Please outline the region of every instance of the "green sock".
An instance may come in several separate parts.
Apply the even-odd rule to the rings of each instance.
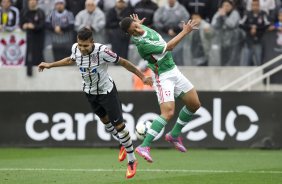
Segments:
[[[159,116],[159,117],[155,119],[152,123],[151,127],[148,131],[144,140],[141,146],[144,147],[150,146],[152,141],[153,141],[154,138],[160,133],[163,128],[167,123],[165,119],[163,117]]]
[[[184,106],[179,113],[179,116],[176,123],[170,133],[173,138],[177,138],[180,134],[182,129],[191,119],[193,115],[193,113],[191,112]]]

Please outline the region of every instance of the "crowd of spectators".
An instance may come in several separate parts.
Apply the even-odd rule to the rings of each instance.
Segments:
[[[182,21],[186,21],[192,18],[199,22],[199,31],[194,31],[172,51],[177,65],[202,66],[257,66],[262,64],[262,57],[263,53],[262,44],[262,38],[267,31],[277,30],[282,32],[282,12],[280,0],[166,0],[162,0],[163,4],[153,0],[1,0],[0,15],[0,31],[10,32],[19,29],[27,32],[27,46],[26,63],[29,65],[36,65],[41,62],[44,58],[42,53],[45,48],[51,45],[55,61],[56,60],[70,55],[70,48],[76,37],[76,31],[85,26],[93,30],[94,40],[102,43],[111,45],[112,50],[124,58],[128,58],[130,47],[130,39],[127,35],[123,33],[119,27],[119,22],[125,17],[133,13],[137,13],[140,18],[146,18],[144,24],[158,31],[167,42],[181,31]]]

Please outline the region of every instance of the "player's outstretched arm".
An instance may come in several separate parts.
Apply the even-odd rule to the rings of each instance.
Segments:
[[[55,67],[65,66],[73,64],[75,62],[69,57],[67,57],[63,59],[55,62],[50,63],[42,62],[38,65],[38,69],[40,73],[41,72],[46,68],[47,69]]]
[[[193,30],[197,30],[197,27],[196,27],[198,23],[195,21],[191,20],[190,19],[187,23],[183,22],[183,27],[181,32],[173,38],[167,43],[166,51],[172,51],[183,38]]]
[[[129,71],[133,73],[139,77],[143,82],[144,84],[152,86],[153,84],[152,77],[143,76],[145,75],[133,64],[129,61],[125,59],[120,57],[118,63]]]
[[[147,18],[142,18],[144,19],[140,20],[137,14],[131,14],[130,17],[132,19],[136,22],[140,24],[144,24],[143,23],[146,19]]]

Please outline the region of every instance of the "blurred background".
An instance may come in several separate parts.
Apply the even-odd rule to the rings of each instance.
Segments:
[[[30,148],[61,147],[85,147],[90,148],[117,147],[117,143],[105,130],[102,124],[92,112],[81,89],[81,77],[76,66],[57,68],[39,73],[36,67],[41,61],[52,62],[71,55],[71,45],[76,41],[76,33],[81,27],[86,26],[93,30],[94,41],[105,44],[120,56],[128,59],[147,75],[151,75],[144,61],[140,58],[135,47],[131,42],[129,37],[120,30],[119,23],[121,19],[133,13],[139,14],[139,18],[146,18],[145,25],[157,30],[167,42],[181,31],[181,22],[194,18],[199,24],[199,30],[191,33],[181,42],[173,52],[174,59],[181,72],[196,86],[203,106],[197,111],[194,119],[182,130],[184,142],[189,148],[236,149],[248,149],[241,153],[246,153],[249,148],[282,149],[282,19],[282,1],[278,0],[1,0],[0,13],[0,147],[26,147]],[[114,80],[119,91],[125,120],[136,146],[140,143],[133,132],[138,121],[152,120],[160,113],[156,97],[151,88],[143,85],[137,78],[120,66],[110,65],[109,72]],[[282,164],[280,151],[274,156],[269,156],[275,162],[267,161],[268,167],[278,171],[273,183],[281,182],[281,168],[273,166],[274,162]],[[153,146],[159,148],[170,148],[161,135]],[[252,181],[255,183],[264,182],[272,184],[271,180]],[[183,105],[177,101],[176,113]],[[166,129],[170,129],[176,120],[176,116]],[[7,168],[13,164],[7,162]],[[242,156],[240,152],[238,159]]]

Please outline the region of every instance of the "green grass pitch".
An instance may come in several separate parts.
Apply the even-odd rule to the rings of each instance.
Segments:
[[[139,162],[138,171],[135,177],[129,180],[125,179],[126,162],[120,163],[117,160],[118,149],[78,148],[46,148],[42,149],[0,148],[0,184],[111,184],[119,184],[123,183],[138,184],[232,184],[278,184],[282,183],[282,150],[220,150],[198,149],[192,149],[185,153],[180,153],[173,149],[152,149],[151,152],[155,163],[150,164],[137,156]]]

